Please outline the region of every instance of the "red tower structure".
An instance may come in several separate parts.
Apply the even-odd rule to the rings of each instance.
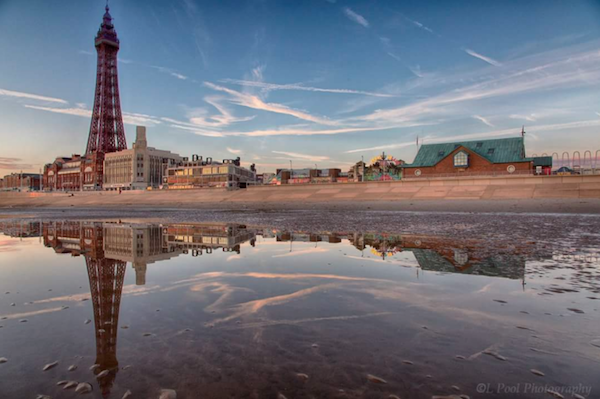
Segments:
[[[127,147],[120,104],[117,67],[117,55],[119,48],[119,40],[113,24],[108,5],[107,4],[103,20],[95,40],[95,45],[97,52],[97,71],[94,103],[88,141],[85,156],[86,160],[82,164],[83,183],[81,187],[85,190],[96,190],[102,188],[103,178],[103,168],[104,154],[117,151],[125,150]]]

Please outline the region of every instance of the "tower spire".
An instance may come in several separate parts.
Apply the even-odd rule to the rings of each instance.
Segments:
[[[104,154],[126,149],[127,147],[120,104],[120,98],[118,86],[117,59],[120,43],[112,21],[112,17],[110,13],[107,0],[102,22],[95,38],[95,45],[97,52],[97,66],[96,85],[93,110],[86,152],[87,164],[85,169],[90,168],[84,177],[84,189],[101,189],[103,180],[103,166]]]

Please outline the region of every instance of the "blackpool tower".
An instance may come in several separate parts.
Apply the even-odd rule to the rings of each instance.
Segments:
[[[119,48],[119,42],[107,4],[103,20],[95,40],[95,45],[97,52],[97,70],[94,103],[88,141],[85,156],[85,161],[82,165],[83,183],[83,189],[92,190],[102,189],[104,154],[123,150],[127,148],[120,103],[117,68],[117,55]]]

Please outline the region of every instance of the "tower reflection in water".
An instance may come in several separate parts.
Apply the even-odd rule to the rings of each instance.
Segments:
[[[448,273],[475,274],[525,280],[526,260],[537,259],[542,256],[529,245],[514,245],[510,251],[489,249],[485,240],[469,239],[458,239],[454,237],[379,233],[332,233],[320,234],[248,228],[238,224],[132,224],[109,222],[72,221],[57,221],[53,222],[0,223],[0,232],[16,237],[43,237],[44,246],[53,248],[56,253],[84,257],[87,268],[94,314],[97,367],[94,372],[103,396],[108,398],[119,370],[117,347],[119,312],[127,263],[131,263],[136,275],[136,285],[145,285],[148,264],[171,259],[185,253],[197,257],[217,250],[240,253],[242,244],[248,242],[254,247],[257,236],[289,243],[292,252],[294,242],[307,242],[335,244],[345,241],[360,251],[363,256],[365,250],[383,261],[392,256],[405,252],[412,253],[417,269]],[[550,249],[543,257],[552,257]]]
[[[256,232],[239,225],[195,225],[175,224],[169,225],[147,224],[124,224],[118,223],[65,221],[61,222],[28,223],[27,226],[5,224],[0,226],[6,234],[21,236],[26,232],[27,236],[38,235],[41,230],[45,246],[53,248],[56,253],[84,256],[86,263],[94,314],[96,349],[96,367],[94,371],[103,396],[108,397],[119,370],[119,363],[117,357],[117,342],[119,313],[127,262],[131,263],[136,273],[136,285],[145,285],[147,264],[168,259],[191,252],[193,257],[219,249],[228,252],[240,252],[240,245],[247,241],[255,242]]]

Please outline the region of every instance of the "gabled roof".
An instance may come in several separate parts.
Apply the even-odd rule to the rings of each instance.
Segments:
[[[462,146],[486,159],[492,163],[498,163],[521,162],[530,161],[530,158],[525,158],[525,154],[524,141],[523,137],[510,138],[487,140],[467,141],[451,143],[429,144],[425,144],[420,147],[417,155],[412,164],[403,165],[406,167],[426,167],[435,165],[445,158],[456,149]]]

